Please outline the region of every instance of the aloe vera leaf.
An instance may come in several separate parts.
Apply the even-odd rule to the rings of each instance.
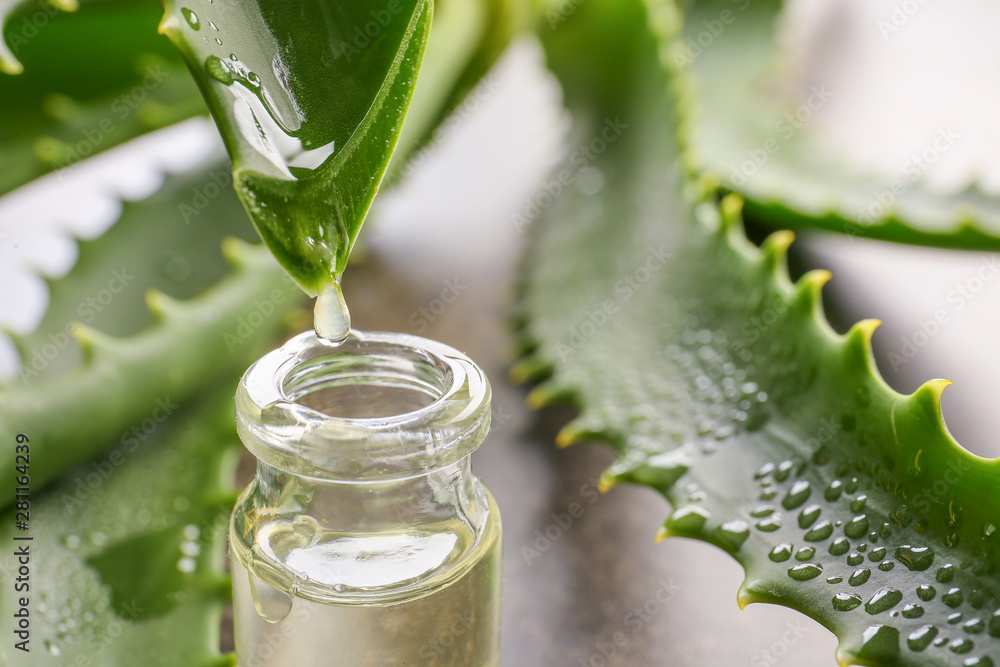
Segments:
[[[431,18],[429,0],[388,0],[383,4],[360,1],[217,3],[200,0],[179,5],[169,1],[161,27],[180,51],[200,87],[233,160],[235,187],[263,240],[281,264],[307,293],[314,295],[327,291],[344,270],[350,250],[376,193],[395,147],[418,73]]]
[[[233,266],[231,275],[199,297],[188,301],[177,301],[153,291],[147,299],[155,322],[140,334],[126,338],[113,338],[82,325],[73,332],[84,351],[84,364],[64,376],[21,389],[11,388],[0,392],[0,432],[6,461],[13,461],[15,434],[30,433],[37,459],[32,471],[36,485],[44,484],[69,467],[93,457],[111,445],[128,437],[128,425],[140,424],[161,400],[181,405],[214,379],[229,376],[234,384],[247,365],[259,355],[285,325],[280,315],[295,304],[294,292],[284,283],[282,273],[265,250],[233,241],[224,248]],[[0,499],[6,505],[13,497],[13,488],[5,486]]]
[[[181,405],[218,379],[229,377],[233,387],[244,369],[273,343],[286,326],[284,316],[297,306],[300,293],[265,250],[230,238],[223,247],[230,274],[202,293],[187,300],[177,300],[154,288],[167,282],[146,268],[135,270],[135,282],[119,295],[120,301],[111,303],[99,325],[125,332],[127,337],[115,338],[84,325],[71,330],[83,349],[83,362],[65,374],[35,382],[32,350],[44,349],[45,338],[36,339],[38,345],[20,340],[25,363],[18,376],[0,390],[0,431],[5,461],[13,462],[15,433],[31,435],[38,463],[33,466],[33,481],[37,488],[72,466],[96,456],[123,439],[150,414],[159,400]],[[52,284],[53,306],[43,324],[58,323],[52,331],[45,327],[41,332],[61,334],[68,319],[80,315],[79,305],[116,270],[130,271],[136,257],[148,258],[169,242],[199,261],[214,262],[219,268],[203,270],[202,281],[210,281],[223,270],[221,258],[210,258],[204,250],[183,250],[213,237],[201,228],[207,221],[184,225],[178,207],[192,196],[191,183],[211,183],[208,173],[170,179],[160,195],[126,206],[124,216],[107,234],[84,246],[78,267]],[[244,219],[239,206],[221,195],[207,211],[221,230],[231,226],[224,218]],[[136,332],[146,316],[132,299],[143,293],[142,286],[154,287],[145,293],[152,324]],[[0,500],[5,505],[14,497],[12,487],[4,486]],[[155,230],[143,231],[146,221],[161,222]]]
[[[0,74],[0,185],[0,195],[58,168],[65,167],[145,133],[207,111],[198,90],[170,42],[155,33],[159,15],[155,5],[138,2],[89,1],[72,14],[57,11],[52,3],[24,2],[18,8],[0,7],[0,15],[8,18],[4,32],[7,42],[26,67],[19,75]]]
[[[121,337],[134,335],[151,325],[153,318],[144,301],[149,290],[157,290],[174,299],[191,299],[224,278],[229,269],[220,247],[225,239],[232,236],[251,241],[257,238],[231,186],[231,171],[226,160],[208,161],[182,174],[167,176],[159,190],[139,202],[124,201],[116,223],[97,239],[79,241],[79,255],[70,275],[46,280],[50,303],[34,332],[16,337],[23,363],[15,378],[10,380],[12,390],[41,382],[75,368],[80,362],[80,355],[71,330],[76,321],[109,335]],[[57,198],[74,196],[71,189],[67,194],[56,182],[50,195]]]
[[[953,194],[936,192],[919,177],[888,178],[850,165],[833,154],[815,137],[816,124],[807,122],[811,112],[807,107],[800,122],[795,115],[814,91],[800,91],[801,97],[787,94],[779,44],[775,36],[775,23],[781,8],[781,2],[720,1],[694,2],[687,11],[684,39],[672,57],[676,63],[688,67],[698,90],[697,111],[692,115],[691,150],[696,163],[746,199],[746,213],[776,227],[814,227],[860,237],[931,246],[973,249],[1000,247],[1000,201],[971,182],[965,190]]]
[[[998,462],[972,456],[950,437],[939,414],[943,381],[931,381],[909,396],[893,392],[879,377],[869,348],[874,322],[860,322],[844,336],[832,331],[822,313],[820,291],[829,274],[813,271],[792,285],[784,256],[792,234],[776,232],[758,250],[742,234],[737,199],[691,206],[684,192],[683,147],[677,137],[691,94],[672,66],[670,37],[680,24],[675,7],[666,4],[594,0],[580,7],[555,34],[545,39],[550,66],[562,82],[581,145],[590,145],[612,122],[625,126],[617,137],[593,144],[587,175],[571,158],[564,167],[574,178],[533,226],[534,243],[524,265],[522,319],[530,356],[512,370],[515,378],[547,378],[528,395],[532,406],[567,401],[578,406],[581,414],[558,434],[563,446],[587,438],[604,438],[620,455],[601,480],[605,489],[622,482],[642,483],[663,493],[674,508],[659,537],[679,535],[711,542],[733,555],[746,571],[738,602],[769,602],[800,610],[829,628],[839,637],[838,662],[865,665],[990,665],[1000,661],[996,551]]]
[[[31,434],[31,508],[27,531],[16,529],[14,510],[5,511],[0,535],[11,547],[0,560],[7,582],[0,595],[7,641],[0,645],[0,662],[11,665],[131,667],[137,664],[166,667],[223,665],[219,650],[219,630],[223,609],[230,596],[221,558],[233,493],[228,488],[235,469],[235,435],[231,388],[225,385],[204,392],[197,404],[162,421],[144,442],[107,444],[117,447],[103,458],[75,469],[42,494],[35,485],[34,469],[41,461]],[[26,596],[30,613],[30,654],[16,650],[13,619]],[[29,589],[17,593],[13,585],[20,565],[13,549],[23,546],[29,550]],[[14,541],[27,536],[31,541]]]

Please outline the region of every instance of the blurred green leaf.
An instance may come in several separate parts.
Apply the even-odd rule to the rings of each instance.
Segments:
[[[67,166],[150,131],[207,111],[196,87],[170,43],[155,32],[159,15],[153,3],[102,0],[87,2],[76,13],[66,14],[43,2],[27,2],[14,9],[3,29],[7,44],[23,63],[26,71],[15,76],[0,73],[0,185],[0,195],[53,170]]]
[[[818,141],[810,124],[797,121],[796,113],[809,117],[834,93],[824,86],[797,87],[787,80],[788,64],[783,62],[774,28],[782,3],[774,1],[713,0],[693,3],[685,20],[685,36],[672,53],[674,63],[689,67],[698,89],[697,112],[692,119],[692,150],[698,166],[716,175],[726,187],[747,198],[747,214],[775,226],[814,227],[860,237],[934,246],[975,249],[1000,247],[1000,199],[982,192],[974,182],[957,194],[943,194],[928,188],[918,173],[907,173],[896,179],[871,174],[841,161]]]
[[[193,667],[219,664],[219,627],[230,587],[221,562],[233,493],[228,488],[235,468],[235,434],[230,383],[203,394],[197,405],[162,422],[140,443],[107,442],[115,448],[106,456],[72,471],[46,493],[37,493],[34,480],[28,531],[16,531],[14,511],[4,512],[0,536],[7,544],[29,549],[30,589],[22,593],[30,599],[30,653],[22,653],[13,646],[22,639],[10,633],[0,648],[0,663],[7,665],[106,667]],[[13,619],[23,605],[10,581],[0,592],[0,609],[6,619]],[[13,547],[0,559],[7,579],[20,567]],[[32,468],[47,454],[37,453],[31,440]],[[13,541],[28,536],[32,541]]]
[[[284,315],[298,304],[301,294],[262,247],[252,247],[232,239],[225,244],[229,272],[218,249],[217,238],[245,217],[227,188],[206,212],[212,218],[185,224],[179,205],[186,205],[219,173],[227,174],[220,165],[188,176],[170,178],[161,192],[142,202],[127,204],[122,219],[103,236],[83,246],[80,261],[68,275],[52,283],[52,305],[37,335],[17,340],[24,361],[17,377],[0,390],[0,439],[5,461],[13,462],[16,433],[29,433],[37,460],[32,469],[36,489],[70,467],[98,455],[127,437],[126,431],[143,421],[163,400],[182,405],[209,385],[227,377],[233,388],[245,368],[270,346],[285,328]],[[89,326],[68,327],[72,318],[87,318],[96,296],[108,291],[111,280],[119,292],[93,323],[126,336],[117,339]],[[156,256],[172,249],[187,262],[199,262],[187,277],[192,286],[179,288]],[[48,378],[48,365],[76,363],[69,371]],[[9,485],[0,490],[0,504],[8,504],[15,494]],[[72,336],[78,337],[84,352],[82,363],[73,351]],[[157,288],[193,298],[177,301]],[[144,293],[150,313],[139,303]]]

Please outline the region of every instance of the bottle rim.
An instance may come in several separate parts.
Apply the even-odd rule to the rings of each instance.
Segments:
[[[311,330],[295,337],[258,360],[244,374],[236,392],[237,430],[244,444],[261,462],[291,474],[318,479],[363,483],[420,476],[468,457],[484,440],[490,425],[491,388],[485,373],[466,355],[443,343],[408,334],[352,331],[344,342],[335,346],[324,342]],[[427,405],[395,414],[362,417],[333,415],[309,405],[309,398],[332,387],[369,385],[422,395]]]

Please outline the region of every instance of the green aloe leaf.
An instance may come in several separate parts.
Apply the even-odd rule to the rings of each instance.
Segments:
[[[286,328],[284,316],[297,306],[300,293],[265,250],[230,238],[224,245],[225,262],[214,238],[238,222],[248,230],[241,208],[226,188],[204,213],[209,219],[185,225],[180,207],[212,182],[210,175],[229,174],[221,165],[186,176],[170,178],[161,192],[145,201],[126,205],[122,219],[99,239],[82,245],[80,261],[68,275],[51,283],[52,305],[37,334],[18,340],[23,362],[17,377],[0,390],[0,437],[4,461],[13,465],[17,433],[29,433],[36,458],[31,474],[36,490],[69,468],[120,444],[163,401],[181,405],[224,378],[234,387],[240,375]],[[176,249],[191,267],[190,286],[174,286],[169,273],[163,275],[157,253]],[[13,487],[6,485],[0,491],[0,505],[7,505],[14,497]],[[74,366],[61,374],[51,373],[46,363]],[[83,359],[72,353],[74,336],[82,349]],[[71,324],[99,311],[93,322]],[[124,336],[114,338],[93,326]],[[179,300],[161,290],[190,299]],[[145,296],[148,312],[140,301]]]
[[[22,25],[21,34],[16,34],[11,45],[6,38],[0,38],[0,72],[8,74],[20,74],[24,68],[12,49],[29,39],[25,33],[25,26],[31,25],[36,30],[26,29],[32,36],[36,33],[38,26],[34,23],[41,23],[41,17],[49,18],[61,11],[76,11],[79,7],[77,0],[64,0],[48,2],[27,0],[0,0],[0,31],[6,28],[8,24],[19,19],[27,19],[27,23]],[[38,20],[34,18],[32,10],[42,13]]]
[[[660,534],[703,539],[729,552],[746,570],[739,603],[769,602],[797,609],[822,623],[840,638],[837,658],[843,665],[1000,665],[1000,582],[996,579],[999,463],[971,456],[950,437],[940,417],[941,381],[930,382],[910,396],[896,394],[878,376],[871,355],[872,322],[861,322],[844,336],[832,331],[822,314],[820,288],[829,275],[817,270],[790,284],[784,259],[791,233],[777,232],[758,250],[742,234],[736,199],[691,207],[685,195],[677,112],[688,104],[672,64],[668,36],[679,23],[672,4],[635,1],[589,0],[545,41],[551,67],[563,84],[581,147],[554,178],[565,186],[534,226],[534,244],[523,268],[523,319],[530,356],[514,369],[514,376],[547,380],[528,395],[533,405],[569,400],[581,414],[558,435],[562,445],[592,436],[608,440],[620,457],[602,478],[605,489],[619,482],[643,483],[663,493],[675,508]]]
[[[685,35],[673,55],[674,63],[688,68],[698,87],[699,98],[692,124],[692,151],[699,167],[715,174],[725,187],[746,197],[748,214],[778,226],[816,227],[855,236],[926,245],[959,248],[1000,248],[1000,201],[972,184],[957,194],[942,194],[927,188],[916,167],[897,179],[866,173],[839,160],[815,138],[815,124],[808,121],[834,92],[818,85],[789,95],[790,85],[784,80],[780,49],[774,33],[781,3],[776,1],[720,0],[691,3],[685,22]]]
[[[272,1],[253,3],[213,3],[208,0],[194,0],[183,4],[168,2],[161,28],[177,46],[202,90],[233,160],[236,189],[264,242],[300,286],[313,296],[327,291],[343,271],[352,246],[389,163],[416,80],[431,19],[430,0],[340,1]]]
[[[44,455],[34,449],[35,439],[29,433],[31,502],[27,531],[15,528],[15,511],[4,512],[0,536],[9,547],[0,562],[7,582],[0,595],[6,639],[0,647],[0,661],[3,665],[132,667],[136,665],[209,667],[227,664],[219,654],[219,627],[230,587],[221,560],[233,495],[229,488],[235,469],[235,432],[230,383],[204,394],[198,405],[160,422],[144,442],[107,443],[116,447],[106,456],[70,472],[56,486],[39,494],[33,471]],[[13,634],[22,596],[28,598],[30,633],[25,654],[15,646],[26,638]],[[20,565],[17,548],[28,550],[29,590],[16,592],[13,582]]]
[[[159,15],[155,5],[136,2],[89,1],[71,15],[57,10],[53,2],[0,3],[0,18],[8,50],[6,58],[0,54],[4,72],[18,72],[23,61],[24,72],[16,75],[0,74],[0,185],[0,195],[55,169],[65,167],[152,130],[207,111],[198,90],[170,42],[155,33]],[[68,1],[58,5],[69,8]]]

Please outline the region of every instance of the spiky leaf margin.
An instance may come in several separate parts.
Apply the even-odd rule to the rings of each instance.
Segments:
[[[908,397],[892,391],[877,375],[869,342],[876,323],[862,321],[843,337],[830,329],[821,310],[820,289],[830,274],[812,271],[793,286],[787,277],[785,254],[792,234],[777,232],[759,250],[747,241],[740,227],[737,199],[691,208],[682,191],[677,111],[688,103],[682,81],[671,69],[671,36],[680,22],[673,4],[590,0],[545,42],[550,65],[561,81],[581,139],[595,141],[611,117],[629,126],[583,167],[568,161],[569,185],[538,220],[523,276],[523,349],[534,350],[512,371],[517,378],[548,378],[528,395],[533,406],[568,401],[580,407],[580,416],[559,433],[560,445],[594,437],[608,440],[621,459],[602,476],[604,489],[621,482],[641,483],[661,491],[675,507],[659,536],[681,535],[711,542],[733,555],[747,570],[738,601],[775,603],[800,610],[831,629],[841,639],[837,659],[845,665],[986,665],[1000,662],[996,541],[998,462],[979,459],[962,449],[949,435],[939,415],[942,381],[930,382]],[[620,44],[635,45],[623,55]]]

